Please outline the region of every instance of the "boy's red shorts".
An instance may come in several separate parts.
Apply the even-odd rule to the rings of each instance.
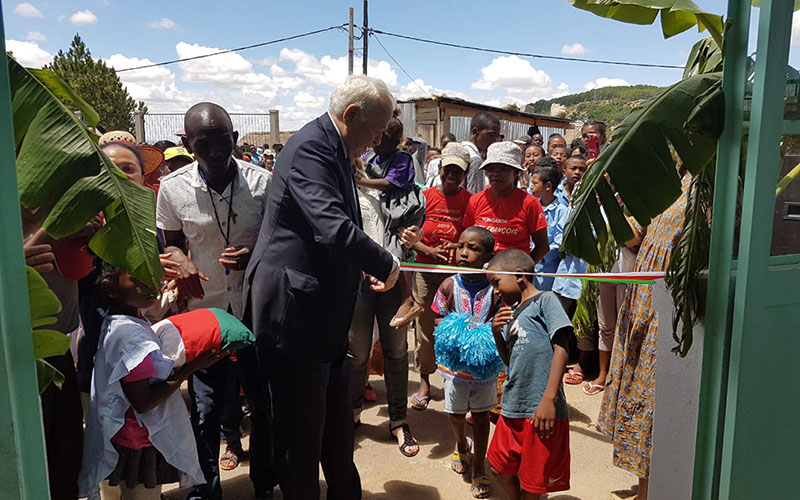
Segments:
[[[501,416],[497,423],[493,438],[488,451],[487,457],[493,468],[503,475],[516,476],[518,473],[522,490],[537,494],[569,490],[570,482],[569,420],[555,421],[553,433],[550,437],[542,439],[534,432],[530,418],[508,418]]]

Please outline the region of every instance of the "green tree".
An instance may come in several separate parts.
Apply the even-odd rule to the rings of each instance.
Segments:
[[[133,122],[132,113],[136,110],[148,111],[143,101],[135,101],[128,93],[113,68],[108,66],[101,60],[94,59],[86,45],[78,34],[76,34],[67,52],[59,51],[51,64],[47,65],[45,69],[52,71],[69,84],[72,89],[97,111],[100,117],[100,125],[107,130],[127,130],[133,132]]]

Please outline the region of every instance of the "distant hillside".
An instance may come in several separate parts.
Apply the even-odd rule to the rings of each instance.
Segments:
[[[620,123],[631,111],[635,107],[643,101],[652,97],[664,88],[647,85],[631,86],[607,87],[547,100],[540,100],[527,106],[525,111],[541,114],[550,114],[552,104],[558,104],[566,107],[566,118],[581,121],[592,119],[601,120],[611,127]]]

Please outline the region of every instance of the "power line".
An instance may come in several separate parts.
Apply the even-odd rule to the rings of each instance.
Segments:
[[[114,70],[118,73],[137,70],[173,64],[181,62],[195,60],[233,52],[251,49],[287,41],[335,30],[340,30],[346,27],[348,24],[342,24],[291,36],[241,47],[224,50],[208,54],[178,59],[166,61],[140,66]]]
[[[377,33],[398,38],[447,47],[499,54],[534,58],[566,61],[625,66],[643,67],[650,68],[683,69],[683,66],[673,65],[616,61],[548,55],[538,54],[492,49],[458,44],[421,38],[373,29],[368,30],[373,34]]]
[[[422,86],[417,83],[417,80],[412,77],[403,67],[391,54],[382,43],[378,36],[375,34],[375,30],[369,30],[371,31],[370,35],[375,39],[387,55],[403,72],[421,91],[429,97],[433,97]]]

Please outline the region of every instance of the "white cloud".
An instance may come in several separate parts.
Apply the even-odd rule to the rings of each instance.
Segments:
[[[72,24],[80,25],[87,24],[94,24],[97,20],[97,16],[90,10],[88,9],[83,11],[78,11],[72,14],[69,19]]]
[[[42,12],[30,3],[20,3],[15,6],[14,13],[24,17],[28,17],[43,18],[44,16]]]
[[[323,106],[328,99],[325,97],[312,95],[312,94],[306,91],[302,91],[295,94],[294,98],[294,102],[297,107],[305,109],[308,108],[319,108]]]
[[[472,89],[490,91],[501,90],[506,92],[506,101],[521,104],[532,102],[539,99],[556,97],[568,93],[568,87],[566,83],[561,83],[556,86],[549,75],[544,71],[533,68],[529,61],[516,56],[501,56],[493,59],[491,63],[481,69],[481,78],[470,85]]]
[[[40,48],[36,42],[30,42],[14,40],[6,40],[6,50],[12,52],[15,59],[21,64],[26,67],[40,68],[53,60],[53,55]]]
[[[173,72],[165,67],[161,66],[117,73],[132,98],[142,100],[159,111],[185,111],[188,106],[196,97],[181,91],[177,88],[175,76]],[[123,69],[153,64],[149,59],[141,59],[133,57],[127,57],[121,54],[115,54],[106,59],[107,64],[116,69]]]
[[[43,34],[37,31],[29,31],[27,34],[26,39],[30,41],[38,41],[43,42],[47,40],[46,36]]]
[[[800,45],[800,11],[796,11],[793,15],[792,27],[791,36],[791,45]]]
[[[572,55],[570,56],[583,55],[587,54],[591,51],[579,43],[575,43],[570,45],[563,45],[561,51],[561,55]]]
[[[157,29],[172,29],[178,26],[174,21],[168,18],[161,18],[161,19],[148,23],[149,27]]]
[[[629,86],[630,84],[626,80],[618,78],[599,77],[593,81],[585,83],[583,87],[586,90],[591,90],[604,87],[615,86]]]

